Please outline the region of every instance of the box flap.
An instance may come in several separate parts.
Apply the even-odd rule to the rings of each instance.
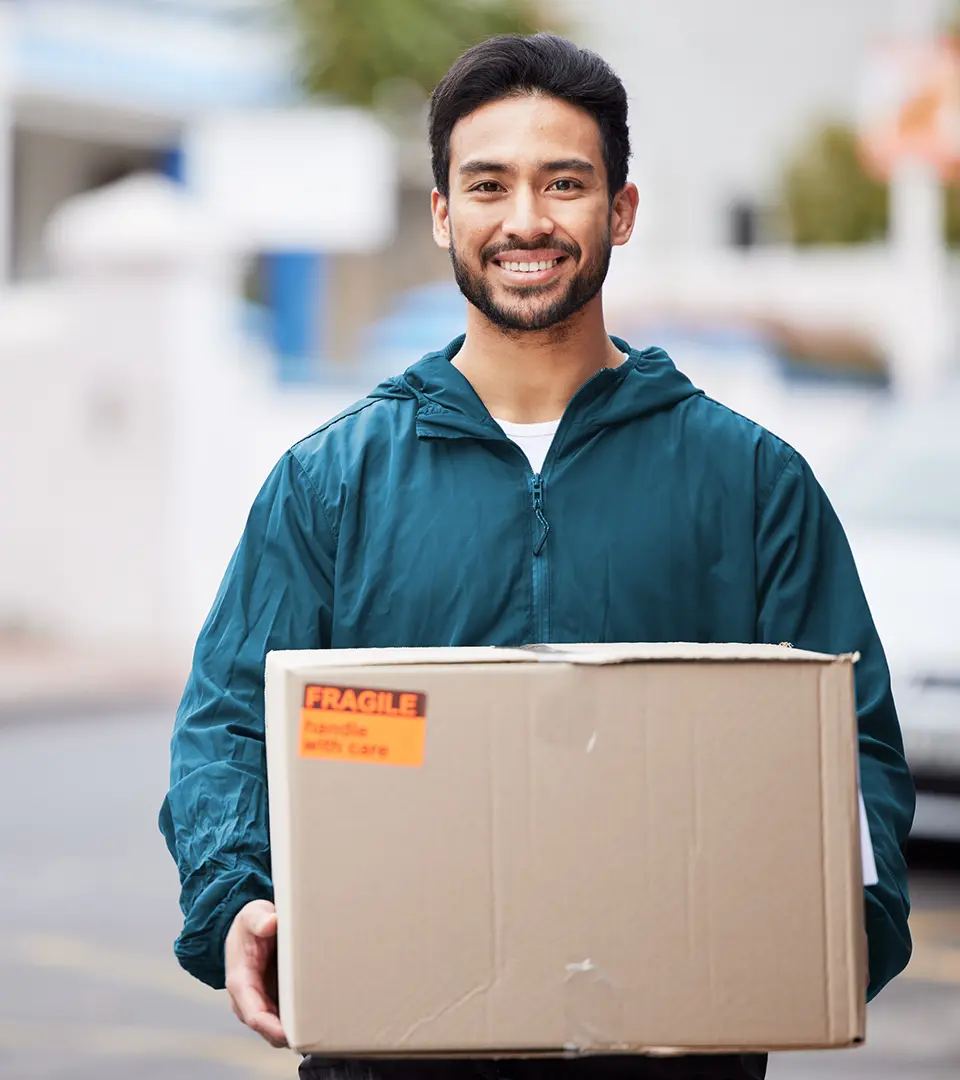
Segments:
[[[277,665],[290,672],[305,671],[323,667],[385,666],[471,664],[483,663],[550,662],[597,665],[642,662],[705,662],[772,661],[825,663],[860,659],[858,655],[838,657],[779,645],[742,643],[627,642],[623,643],[562,643],[511,648],[490,646],[469,647],[396,648],[275,651],[270,653],[270,667]]]

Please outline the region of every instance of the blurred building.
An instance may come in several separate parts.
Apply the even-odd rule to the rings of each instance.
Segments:
[[[608,59],[628,87],[634,148],[633,175],[643,191],[649,212],[641,218],[643,236],[656,248],[724,246],[737,238],[744,207],[761,210],[776,199],[782,164],[812,122],[821,116],[854,116],[866,50],[878,37],[933,33],[941,28],[947,0],[811,0],[805,4],[786,0],[676,0],[547,0],[546,8],[577,29],[578,38]]]
[[[226,110],[295,106],[304,101],[297,78],[297,41],[286,4],[277,0],[0,0],[0,160],[8,163],[0,169],[0,280],[23,281],[45,277],[51,268],[43,246],[43,229],[52,212],[69,198],[138,171],[153,170],[189,183],[190,162],[184,158],[184,137],[199,117]],[[250,331],[265,336],[280,355],[280,375],[296,379],[311,376],[318,354],[338,359],[357,353],[362,328],[384,314],[394,293],[436,278],[446,267],[429,234],[429,177],[424,153],[411,146],[403,157],[415,163],[406,169],[396,196],[400,203],[393,257],[377,258],[344,252],[326,254],[301,244],[288,251],[253,251],[245,287]]]
[[[277,18],[276,5],[237,0],[8,0],[0,6],[6,27],[3,69],[6,73],[0,134],[11,166],[2,174],[6,182],[0,188],[0,226],[7,231],[3,249],[9,275],[15,280],[41,276],[48,270],[42,246],[43,229],[49,215],[65,199],[142,169],[158,169],[176,177],[181,170],[180,145],[183,127],[204,110],[288,102],[296,95],[289,28]]]

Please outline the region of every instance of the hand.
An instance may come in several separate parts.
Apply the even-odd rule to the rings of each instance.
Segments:
[[[279,1019],[276,984],[276,948],[277,916],[274,904],[264,900],[254,900],[245,905],[235,917],[226,938],[224,953],[227,989],[235,1016],[275,1047],[287,1047],[287,1042]]]

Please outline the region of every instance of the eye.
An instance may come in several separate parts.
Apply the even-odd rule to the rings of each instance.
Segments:
[[[550,187],[559,193],[570,193],[578,190],[582,190],[583,186],[580,182],[570,178],[561,178],[552,182]]]
[[[496,181],[489,180],[480,182],[470,189],[470,191],[482,194],[493,194],[503,190],[502,186]]]

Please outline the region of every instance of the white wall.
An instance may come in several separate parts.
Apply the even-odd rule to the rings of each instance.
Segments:
[[[955,256],[943,261],[941,277],[918,276],[893,248],[885,245],[822,249],[758,248],[748,252],[717,250],[694,253],[654,253],[633,243],[617,252],[603,294],[610,324],[635,322],[646,313],[672,312],[700,317],[781,318],[801,328],[860,333],[885,354],[900,392],[926,393],[957,367],[960,301],[960,261]]]
[[[0,292],[0,625],[13,622],[69,640],[180,650],[189,648],[208,609],[259,486],[284,449],[348,404],[359,392],[286,394],[275,384],[271,357],[245,345],[240,337],[237,304],[239,265],[218,252],[206,222],[183,192],[157,178],[139,178],[79,201],[54,220],[55,255],[61,270],[55,279]]]
[[[178,649],[189,648],[208,609],[258,488],[285,449],[350,403],[361,392],[283,392],[272,377],[272,357],[245,349],[219,316],[232,304],[233,293],[197,267],[191,270],[62,279],[0,292],[0,625],[15,624],[68,640]]]

